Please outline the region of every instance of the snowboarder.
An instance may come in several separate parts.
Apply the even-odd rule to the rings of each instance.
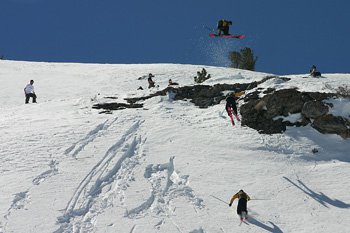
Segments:
[[[316,66],[314,65],[313,64],[310,70],[310,75],[313,77],[317,77],[321,76],[321,73],[318,71],[317,70]]]
[[[32,80],[30,80],[30,83],[26,85],[25,89],[24,87],[25,99],[25,104],[28,104],[29,102],[30,97],[32,97],[33,104],[34,103],[36,103],[36,99],[37,97],[35,93],[33,83],[35,82]]]
[[[247,208],[247,203],[250,199],[250,198],[247,193],[246,193],[242,190],[241,190],[234,195],[233,195],[229,203],[230,208],[231,207],[233,202],[236,198],[238,198],[237,213],[240,217],[240,221],[247,220],[248,213]]]
[[[232,25],[232,21],[227,21],[229,20],[220,19],[222,20],[219,20],[217,24],[218,34],[220,37],[223,33],[223,35],[229,35],[229,26]]]

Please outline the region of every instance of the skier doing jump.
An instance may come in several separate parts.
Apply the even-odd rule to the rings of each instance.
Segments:
[[[229,26],[232,25],[232,21],[224,20],[226,19],[222,19],[220,20],[219,20],[217,24],[218,34],[220,37],[223,33],[223,35],[229,35]]]
[[[247,218],[248,213],[247,208],[247,203],[250,199],[250,198],[247,193],[246,193],[242,190],[241,190],[234,195],[233,195],[229,203],[230,208],[231,207],[233,202],[236,198],[238,198],[237,213],[240,217],[240,219],[242,222],[245,218],[246,221],[248,217]]]

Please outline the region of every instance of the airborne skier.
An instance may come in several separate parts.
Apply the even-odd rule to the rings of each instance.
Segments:
[[[229,26],[232,25],[232,21],[224,20],[226,19],[222,19],[218,21],[217,26],[218,32],[218,36],[225,35],[229,35]]]
[[[217,26],[217,33],[210,33],[209,36],[211,37],[215,37],[232,38],[242,39],[246,36],[242,35],[231,35],[229,32],[229,28],[231,24],[232,26],[232,21],[227,20],[223,19],[222,19],[218,21]],[[214,29],[212,30],[214,31]]]

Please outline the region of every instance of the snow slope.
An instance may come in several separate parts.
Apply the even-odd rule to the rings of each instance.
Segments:
[[[147,79],[137,79],[152,72],[160,89],[165,88],[169,78],[181,85],[193,85],[193,77],[203,66],[172,64],[145,64],[133,65],[41,63],[29,62],[0,61],[0,78],[2,82],[0,94],[0,160],[0,232],[40,233],[87,232],[123,232],[127,233],[170,232],[202,233],[207,232],[350,232],[349,161],[350,140],[345,140],[335,135],[322,135],[310,127],[300,128],[289,128],[284,135],[261,135],[252,129],[238,125],[233,128],[227,116],[223,113],[224,103],[205,109],[199,109],[188,101],[172,101],[166,96],[153,98],[145,101],[144,109],[128,109],[107,114],[98,114],[99,110],[91,109],[92,104],[109,101],[122,101],[126,97],[141,96],[157,91],[147,89]],[[303,91],[333,91],[329,88],[350,84],[350,74],[324,74],[325,78],[307,79],[302,75],[286,75],[292,80],[288,82],[267,81],[262,87],[288,88],[297,87]],[[270,74],[218,67],[205,67],[212,76],[205,84],[248,82],[257,81]],[[228,208],[228,202],[232,195],[242,188],[253,198],[248,204],[250,218],[247,223],[241,224],[235,212],[236,200],[232,208]],[[24,104],[23,88],[32,78],[38,98],[38,104]],[[350,115],[349,99],[336,100],[332,112],[346,117]],[[105,99],[106,95],[118,100]],[[312,154],[314,147],[320,152]],[[145,90],[136,90],[141,85]]]

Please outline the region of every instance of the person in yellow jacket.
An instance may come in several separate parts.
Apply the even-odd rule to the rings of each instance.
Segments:
[[[242,190],[240,190],[240,191],[233,195],[229,203],[230,208],[231,207],[233,202],[236,198],[238,198],[237,213],[240,217],[241,221],[243,221],[243,219],[247,220],[248,211],[247,210],[247,203],[250,199],[250,198],[247,193],[246,193]]]

